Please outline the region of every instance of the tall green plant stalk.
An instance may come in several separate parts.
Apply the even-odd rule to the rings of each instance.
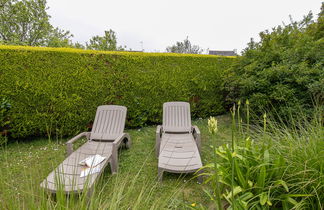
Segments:
[[[263,118],[263,131],[265,135],[266,131],[266,128],[267,124],[266,126],[267,122],[267,117],[266,113],[264,113]]]
[[[45,124],[46,128],[46,133],[48,138],[48,142],[52,141],[51,140],[51,134],[52,134],[51,130],[52,132],[51,125],[48,125],[47,123]]]
[[[213,141],[214,165],[215,180],[214,187],[214,193],[216,197],[216,203],[218,207],[219,210],[221,210],[222,209],[221,196],[219,181],[219,177],[217,165],[217,157],[216,150],[217,148],[216,141]],[[214,136],[215,136],[218,131],[217,120],[215,117],[210,117],[210,118],[208,121],[208,128],[210,133]]]
[[[246,103],[246,113],[247,127],[247,134],[249,138],[250,135],[250,121],[249,106],[249,101],[247,98]]]
[[[267,138],[266,134],[267,130],[267,115],[268,114],[264,113],[263,118],[263,135],[265,140]],[[270,147],[271,143],[271,138],[268,138],[267,144],[269,144],[266,146]]]
[[[219,177],[217,165],[217,161],[216,148],[216,143],[214,143],[214,163],[215,179],[215,192],[217,205],[219,210],[222,210],[221,195],[219,181]]]
[[[238,101],[237,110],[237,115],[238,129],[238,133],[242,135],[243,135],[242,125],[241,120],[240,114],[241,100]]]
[[[235,135],[236,125],[235,118],[236,108],[235,103],[232,108],[231,114],[232,116],[232,137],[231,141],[232,145],[231,144],[232,151],[230,152],[234,153],[235,145]],[[232,200],[232,204],[233,210],[235,210],[235,206],[234,193],[234,158],[232,154],[232,159],[231,164],[232,165],[231,172],[231,182]]]

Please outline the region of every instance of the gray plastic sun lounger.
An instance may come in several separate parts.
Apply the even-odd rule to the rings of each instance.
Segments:
[[[84,132],[76,136],[67,142],[67,151],[68,157],[53,171],[49,175],[41,184],[42,187],[51,192],[54,193],[61,189],[65,194],[81,192],[86,189],[89,194],[91,194],[94,184],[97,179],[104,170],[104,169],[109,163],[113,174],[118,172],[118,148],[122,143],[125,144],[126,148],[129,148],[131,143],[130,136],[124,132],[127,108],[122,106],[108,105],[98,106],[92,130],[91,132]],[[107,158],[99,164],[101,169],[99,173],[94,173],[84,177],[80,177],[80,172],[85,168],[79,164],[79,162],[90,156],[96,155],[97,154]],[[73,143],[82,137],[86,137],[88,141],[73,152]]]
[[[158,157],[158,175],[159,181],[162,181],[163,172],[165,171],[173,173],[190,173],[195,172],[202,167],[202,164],[199,151],[200,151],[201,140],[199,128],[191,125],[190,107],[189,103],[183,102],[168,102],[163,104],[163,125],[157,127],[156,134],[156,153]],[[202,178],[199,176],[197,181],[201,182]]]

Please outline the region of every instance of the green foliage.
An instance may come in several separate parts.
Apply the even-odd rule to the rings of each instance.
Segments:
[[[71,40],[71,39],[73,36],[69,31],[65,31],[61,29],[57,28],[53,28],[48,35],[46,42],[46,46],[49,47],[69,47],[82,48],[80,44],[78,43],[77,42],[74,46],[73,44]]]
[[[78,42],[77,42],[75,43],[74,44],[74,48],[81,49],[85,49],[85,46]]]
[[[235,134],[234,148],[226,144],[214,149],[217,159],[202,168],[208,171],[204,174],[208,176],[206,183],[218,181],[221,185],[222,197],[230,206],[230,209],[269,209],[273,208],[292,209],[322,209],[323,205],[324,185],[324,158],[323,154],[324,144],[323,140],[324,136],[322,122],[322,118],[323,110],[316,108],[313,119],[309,120],[305,114],[299,112],[299,118],[290,118],[290,126],[274,121],[265,117],[265,123],[268,126],[258,126],[253,129],[251,136],[246,132],[248,127],[239,122]],[[216,201],[216,194],[207,192],[210,198]]]
[[[114,31],[110,29],[109,31],[104,31],[105,35],[101,37],[97,35],[97,36],[92,37],[89,41],[89,45],[88,42],[86,45],[87,49],[95,50],[114,51],[123,51],[126,46],[124,48],[121,46],[117,46],[117,40],[116,35]]]
[[[280,206],[284,200],[280,199],[281,197],[288,198],[294,197],[288,193],[285,188],[287,184],[281,178],[283,170],[278,170],[286,167],[282,157],[272,157],[269,153],[269,148],[256,145],[249,138],[245,140],[245,145],[242,147],[236,145],[233,153],[228,145],[221,146],[214,151],[220,158],[217,165],[220,175],[220,182],[226,187],[223,193],[223,197],[229,204],[234,205],[239,209],[262,208],[266,208],[272,206]],[[232,187],[231,178],[232,164],[234,164],[234,201],[232,198],[232,191],[227,189]],[[210,180],[214,178],[214,176],[210,176]]]
[[[271,110],[275,109],[283,118],[288,116],[288,112],[297,113],[300,107],[311,114],[310,110],[313,106],[313,102],[323,106],[324,96],[324,60],[323,54],[324,42],[323,29],[324,25],[323,10],[317,21],[312,21],[312,15],[311,13],[300,22],[292,21],[289,25],[279,26],[270,31],[260,32],[261,41],[257,42],[251,41],[248,46],[244,51],[242,56],[238,58],[236,63],[233,67],[231,76],[229,76],[227,86],[230,93],[228,98],[230,102],[236,101],[240,98],[249,98],[253,110],[260,114],[265,110]]]
[[[47,13],[47,0],[0,0],[0,44],[5,45],[20,45],[35,46],[58,47],[63,47],[85,49],[85,46],[77,42],[73,43],[71,39],[73,36],[70,32],[52,26],[49,21],[50,17]],[[127,47],[117,46],[117,40],[115,32],[112,30],[106,31],[104,37],[96,36],[92,37],[86,45],[86,49],[99,50],[115,51],[117,50],[122,51]]]
[[[11,107],[11,104],[4,98],[2,98],[0,102],[0,131],[2,131],[4,127],[10,123],[8,120],[8,113]]]
[[[9,100],[12,106],[10,113],[10,131],[13,137],[25,137],[31,135],[45,135],[52,136],[73,135],[80,131],[84,131],[94,117],[97,106],[104,104],[119,104],[128,107],[128,116],[127,127],[137,127],[154,123],[160,123],[162,114],[162,104],[167,101],[190,101],[192,109],[192,114],[194,118],[218,114],[224,112],[222,91],[223,79],[234,58],[221,57],[202,55],[190,55],[147,53],[111,52],[69,49],[24,47],[0,46],[0,59],[3,63],[0,67],[0,83],[1,95]]]
[[[188,37],[182,42],[178,42],[174,45],[170,46],[166,48],[166,51],[172,53],[177,53],[194,54],[201,54],[203,50],[202,48],[201,48],[197,45],[192,45],[188,38]]]
[[[70,38],[72,36],[69,31],[65,31],[52,26],[49,21],[50,17],[46,11],[49,8],[46,5],[46,0],[0,0],[0,43],[10,45],[20,45],[39,46],[62,47],[70,47],[72,46]]]
[[[9,123],[10,125],[9,117],[9,113],[11,106],[11,104],[4,98],[3,97],[0,101],[0,146],[6,143],[7,143],[7,130]]]

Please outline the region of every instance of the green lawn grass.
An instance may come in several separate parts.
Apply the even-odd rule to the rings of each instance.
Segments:
[[[132,146],[129,150],[123,149],[119,151],[119,170],[117,175],[111,175],[109,166],[107,167],[96,187],[93,197],[94,197],[93,208],[126,209],[130,207],[159,209],[160,208],[186,208],[191,206],[191,204],[202,204],[207,207],[212,203],[206,195],[203,190],[210,186],[198,183],[193,174],[183,176],[178,174],[164,173],[163,182],[158,184],[157,179],[157,159],[154,152],[155,138],[155,126],[138,129],[127,130],[132,139]],[[13,142],[0,150],[0,202],[3,209],[31,209],[43,206],[50,208],[54,208],[63,209],[67,206],[77,208],[81,207],[74,203],[74,206],[68,203],[60,204],[42,193],[39,185],[58,164],[64,160],[65,156],[65,143],[67,139],[53,139],[49,140],[43,138]],[[201,119],[192,122],[200,128],[202,135],[202,158],[203,164],[212,161],[212,150],[210,146],[213,140],[209,134],[207,124],[207,120]],[[231,122],[229,116],[225,115],[218,117],[219,125],[219,131],[216,139],[218,145],[228,142],[230,142],[231,130],[230,126]]]
[[[51,197],[39,187],[43,179],[65,159],[65,143],[68,139],[34,139],[17,141],[0,148],[0,209],[154,209],[216,209],[215,195],[209,197],[205,191],[212,192],[215,188],[212,176],[212,182],[205,184],[198,184],[194,174],[184,175],[165,173],[162,183],[157,182],[157,159],[154,151],[156,126],[151,126],[140,129],[127,130],[132,139],[132,146],[129,150],[123,149],[119,151],[119,170],[117,175],[112,175],[108,166],[97,183],[94,193],[89,199],[84,194],[68,197],[59,192],[56,197]],[[248,163],[239,165],[241,170],[257,170],[263,163],[252,164],[266,156],[258,153],[261,148],[268,145],[268,156],[272,162],[278,157],[282,158],[284,166],[274,169],[281,171],[276,179],[267,176],[267,185],[262,188],[263,192],[269,190],[277,179],[286,181],[287,189],[281,188],[268,195],[273,204],[273,208],[322,209],[323,205],[324,186],[323,177],[324,159],[323,124],[321,120],[322,112],[318,112],[311,121],[301,114],[298,119],[291,119],[289,125],[273,121],[272,118],[267,119],[266,128],[261,124],[251,126],[250,136],[244,131],[240,122],[236,128],[235,140],[238,145],[244,146],[248,135],[255,143],[255,155]],[[203,164],[214,163],[214,156],[211,145],[218,145],[231,144],[232,132],[231,118],[227,115],[218,116],[218,132],[214,137],[209,134],[206,119],[196,120],[192,123],[200,128],[202,135],[202,158]],[[260,205],[259,197],[256,195],[248,201],[250,206]],[[237,195],[235,201],[243,193],[248,193],[259,187],[255,187],[245,189],[241,194]],[[219,158],[215,161],[224,167],[230,163]],[[258,175],[249,178],[245,173],[243,177],[247,178],[254,183]],[[231,187],[227,185],[224,192],[228,193]],[[85,139],[78,142],[75,146],[81,145]],[[229,168],[228,173],[223,173],[224,177],[231,173]],[[263,207],[260,209],[269,209],[268,205]],[[236,181],[239,176],[234,175]],[[225,201],[224,205],[229,206]]]

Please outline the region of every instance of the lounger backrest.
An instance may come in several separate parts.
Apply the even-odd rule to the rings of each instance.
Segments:
[[[125,125],[126,116],[127,110],[127,108],[123,106],[111,105],[103,105],[98,107],[92,129],[90,137],[90,140],[102,140],[100,141],[111,140],[109,141],[116,139],[119,135],[123,133]]]
[[[191,132],[191,121],[190,108],[190,104],[186,102],[168,102],[163,104],[163,131],[166,132],[173,132],[177,133],[182,132]]]

